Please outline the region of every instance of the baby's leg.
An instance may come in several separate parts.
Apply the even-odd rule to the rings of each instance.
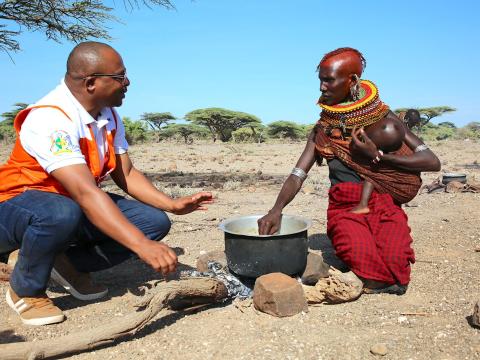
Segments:
[[[357,214],[368,214],[370,211],[368,207],[368,204],[369,200],[374,188],[373,184],[368,181],[364,181],[362,191],[361,198],[359,204],[352,209],[351,212]]]

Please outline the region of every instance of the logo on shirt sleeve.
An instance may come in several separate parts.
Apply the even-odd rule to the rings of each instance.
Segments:
[[[50,139],[51,137],[51,145],[50,150],[53,155],[58,155],[68,153],[72,153],[78,149],[78,147],[73,145],[70,135],[66,131],[58,130],[51,134]]]

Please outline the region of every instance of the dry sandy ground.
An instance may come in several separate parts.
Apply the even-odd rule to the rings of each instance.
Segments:
[[[363,359],[376,358],[369,351],[377,343],[385,343],[389,351],[384,359],[467,359],[480,358],[480,331],[470,326],[468,320],[475,302],[480,299],[479,284],[480,242],[478,220],[480,216],[480,193],[443,193],[421,194],[405,210],[410,219],[417,259],[413,267],[411,284],[405,296],[383,295],[364,295],[353,303],[310,307],[308,313],[281,319],[257,312],[251,307],[241,310],[229,303],[194,313],[171,312],[157,318],[137,335],[119,343],[93,352],[74,355],[75,359],[244,359]],[[282,181],[289,172],[304,144],[199,144],[187,145],[170,143],[132,146],[130,153],[138,168],[152,175],[156,184],[170,194],[181,195],[202,189],[213,190],[217,201],[206,211],[183,216],[170,216],[174,223],[166,242],[178,251],[182,269],[193,267],[201,251],[224,249],[223,234],[216,228],[220,220],[232,216],[266,212],[273,203]],[[111,295],[104,301],[85,303],[80,302],[55,287],[49,293],[66,313],[68,320],[58,325],[35,328],[23,326],[4,301],[0,303],[0,343],[54,338],[81,330],[93,328],[111,321],[122,321],[122,317],[131,312],[147,287],[158,282],[160,277],[138,260],[131,260],[117,267],[95,275],[97,280],[109,286]],[[284,212],[314,218],[313,226],[309,231],[310,247],[332,255],[332,249],[325,235],[326,197],[328,186],[325,167],[314,167],[303,189]],[[467,173],[470,180],[480,181],[480,169],[470,165],[479,160],[480,144],[469,141],[431,144],[442,161],[444,171],[461,171]],[[4,161],[9,150],[5,145],[0,145],[0,160]],[[440,174],[434,173],[424,175],[424,182],[429,183]],[[6,285],[0,283],[0,298],[4,298]]]

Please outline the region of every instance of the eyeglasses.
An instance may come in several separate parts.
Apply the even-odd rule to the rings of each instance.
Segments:
[[[109,77],[114,79],[118,81],[123,85],[127,84],[128,79],[126,71],[124,74],[113,74],[97,73],[91,74],[87,76],[78,79],[84,80],[88,79],[90,77]]]

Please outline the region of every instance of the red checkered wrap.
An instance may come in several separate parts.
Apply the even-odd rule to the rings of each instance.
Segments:
[[[381,194],[375,191],[370,198],[369,205],[370,213],[365,215],[351,213],[350,210],[359,203],[362,190],[362,183],[347,183],[338,184],[332,187],[329,192],[329,199],[327,233],[331,240],[336,251],[337,256],[345,262],[355,274],[366,279],[374,280],[390,284],[398,283],[402,285],[408,284],[410,279],[410,264],[415,262],[414,252],[411,246],[412,240],[407,222],[407,216],[401,208],[395,203],[389,194]]]

